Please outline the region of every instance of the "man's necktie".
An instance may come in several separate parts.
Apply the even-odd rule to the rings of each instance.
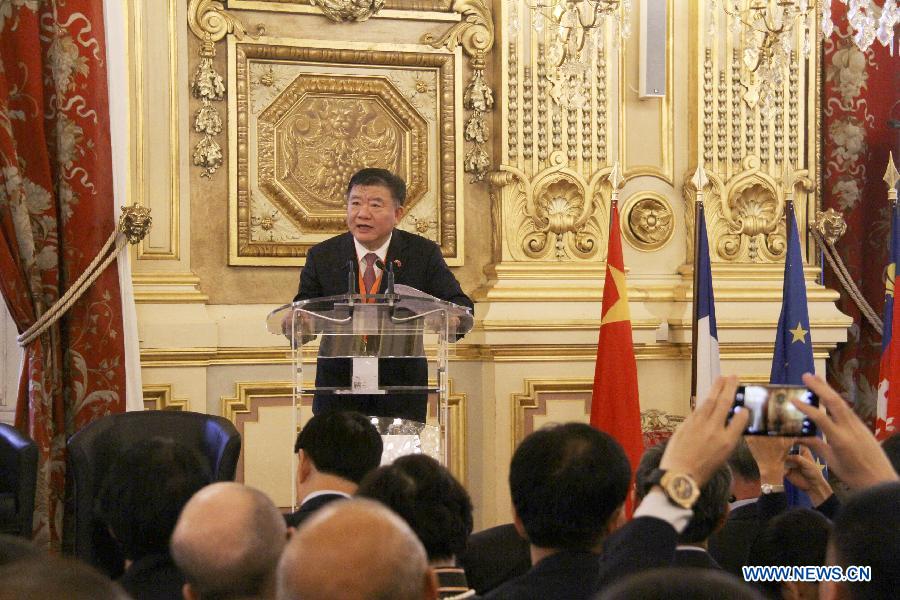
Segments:
[[[363,275],[363,283],[365,287],[364,294],[373,294],[376,292],[373,288],[375,283],[376,277],[374,266],[377,256],[375,253],[367,253],[364,257],[366,264],[366,268]]]

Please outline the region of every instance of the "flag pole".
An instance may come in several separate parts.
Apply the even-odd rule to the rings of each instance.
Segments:
[[[703,190],[708,181],[701,161],[691,181],[695,187],[696,193],[694,208],[693,264],[692,283],[692,335],[691,358],[691,379],[690,402],[691,409],[696,408],[697,398],[697,381],[698,359],[697,355],[698,337],[698,309],[699,305],[697,296],[699,284],[699,254],[698,250],[700,238],[700,212],[703,208]]]
[[[888,184],[888,198],[891,203],[892,209],[895,210],[897,206],[898,195],[897,184],[898,180],[900,180],[900,176],[893,160],[892,151],[889,151],[889,159],[883,179]]]

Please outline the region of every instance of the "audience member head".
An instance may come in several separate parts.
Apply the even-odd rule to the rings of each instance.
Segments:
[[[410,600],[433,599],[437,597],[437,583],[433,572],[428,566],[425,550],[413,531],[402,519],[377,502],[364,499],[355,499],[328,505],[318,511],[301,526],[288,543],[278,566],[277,599],[282,600],[330,600],[336,598],[347,600]]]
[[[22,560],[37,558],[44,554],[38,547],[28,540],[20,537],[4,534],[0,534],[0,566],[10,564]]]
[[[347,190],[348,197],[355,186],[381,186],[387,188],[390,192],[395,205],[398,208],[404,205],[406,198],[406,184],[404,180],[390,171],[382,168],[363,168],[352,175],[348,183]]]
[[[630,483],[630,467],[623,449],[612,437],[585,424],[569,423],[545,427],[527,436],[517,448],[511,462],[509,479],[516,520],[524,530],[532,546],[554,549],[587,550],[594,548],[611,528],[621,511]]]
[[[379,501],[399,515],[409,524],[424,546],[431,563],[452,562],[465,548],[466,542],[473,529],[472,504],[468,493],[446,468],[428,456],[418,454],[400,457],[391,465],[378,468],[367,476],[360,486],[357,495]]]
[[[666,567],[639,572],[623,579],[597,595],[597,600],[681,600],[689,598],[693,600],[718,600],[725,597],[731,600],[764,600],[764,597],[751,587],[733,576],[723,571],[702,568],[682,568]]]
[[[306,424],[296,438],[294,450],[298,455],[297,492],[300,500],[310,493],[323,489],[335,489],[353,494],[364,476],[379,466],[383,448],[382,440],[377,430],[367,417],[357,412],[331,411],[313,416]]]
[[[830,521],[820,513],[809,509],[791,509],[771,519],[753,544],[749,554],[748,564],[763,566],[783,566],[825,565],[826,552],[831,526]],[[781,582],[769,581],[758,583],[759,587],[768,597],[776,599],[816,598],[816,583],[787,581]]]
[[[842,507],[836,517],[828,548],[828,564],[842,566],[846,572],[847,566],[871,566],[871,582],[823,582],[819,592],[822,598],[848,598],[854,600],[875,600],[896,598],[900,584],[900,529],[897,525],[900,512],[900,482],[891,482],[869,488],[852,495]]]
[[[37,558],[26,559],[0,567],[0,600],[45,599],[88,600],[128,600],[129,596],[117,584],[90,566],[77,560],[45,554]]]
[[[895,433],[881,443],[881,446],[888,458],[895,471],[900,475],[900,433]]]
[[[172,536],[171,547],[172,557],[187,580],[184,592],[185,599],[223,600],[233,598],[274,598],[276,568],[287,538],[287,532],[284,518],[269,498],[258,490],[230,481],[210,485],[198,491],[184,507]]]
[[[689,524],[677,539],[682,543],[691,544],[703,542],[723,524],[728,514],[729,500],[731,493],[732,477],[728,466],[722,465],[701,488],[700,496],[692,507],[693,515]],[[652,473],[658,468],[666,446],[665,442],[645,450],[635,474],[636,485],[635,489],[638,499],[642,499],[654,485],[650,480]]]
[[[732,473],[732,495],[739,500],[759,497],[760,491],[761,475],[758,464],[745,440],[741,438],[737,447],[726,462]]]
[[[170,537],[182,508],[194,493],[210,482],[209,469],[203,458],[182,443],[168,438],[156,437],[137,442],[116,458],[102,484],[97,503],[97,512],[120,545],[126,558],[133,561],[147,555],[167,552]]]

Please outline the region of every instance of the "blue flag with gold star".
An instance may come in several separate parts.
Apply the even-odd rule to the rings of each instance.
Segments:
[[[802,374],[815,372],[809,321],[806,290],[798,228],[794,211],[793,202],[786,204],[787,232],[787,251],[784,274],[782,307],[777,328],[776,339],[769,383],[776,384],[803,385]],[[785,480],[785,488],[790,506],[801,507],[811,507],[811,502],[807,495]]]
[[[778,323],[774,354],[769,383],[780,384],[803,385],[802,376],[806,372],[815,373],[808,312],[806,291],[798,229],[792,203],[786,205],[787,221],[787,254],[785,263],[782,307]]]

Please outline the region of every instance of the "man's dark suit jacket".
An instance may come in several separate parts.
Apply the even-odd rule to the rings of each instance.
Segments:
[[[525,574],[531,567],[530,544],[518,534],[513,524],[504,524],[487,529],[471,535],[467,542],[466,548],[457,558],[459,564],[463,566],[469,583],[479,594],[483,595],[509,580]]]
[[[545,558],[532,567],[526,574],[508,582],[484,596],[485,600],[509,599],[514,600],[546,600],[555,599],[576,600],[593,598],[596,593],[617,579],[642,570],[671,565],[676,547],[676,531],[668,522],[652,517],[641,517],[633,520],[607,538],[600,555],[588,552],[562,551]]]
[[[396,283],[410,286],[433,296],[473,309],[473,304],[447,266],[437,245],[423,237],[394,228],[384,264],[392,265]],[[324,241],[311,248],[301,273],[299,290],[294,301],[344,294],[348,292],[348,261],[358,264],[353,236],[348,232]],[[374,395],[316,393],[312,407],[314,414],[333,409],[356,410],[367,415],[398,417],[425,422],[427,395],[418,393]],[[379,359],[379,386],[396,385],[425,385],[427,381],[427,364],[424,358]],[[319,359],[317,367],[316,387],[350,386],[351,362],[346,358]],[[387,274],[382,276],[378,293],[386,293]]]
[[[136,600],[182,600],[182,588],[185,582],[185,578],[176,565],[169,553],[147,555],[134,561],[118,581],[129,595]]]
[[[673,561],[673,566],[680,567],[704,568],[721,570],[722,568],[707,551],[701,548],[695,549],[680,549],[676,549]]]
[[[319,509],[336,500],[347,499],[346,496],[339,494],[322,494],[311,499],[301,504],[295,512],[285,515],[285,520],[288,526],[298,527],[307,519]]]

